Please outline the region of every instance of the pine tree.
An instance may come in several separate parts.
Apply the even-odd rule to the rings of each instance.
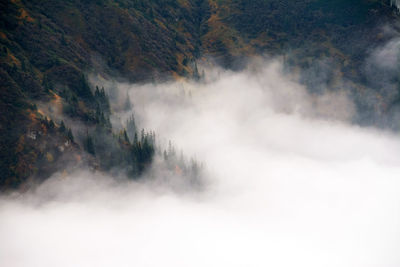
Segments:
[[[95,151],[93,139],[90,135],[87,134],[85,142],[85,150],[90,154],[95,155]]]
[[[132,105],[130,101],[130,99],[128,94],[127,92],[126,99],[124,105],[124,110],[128,111],[132,109]]]
[[[133,141],[135,133],[136,133],[136,126],[134,117],[133,115],[127,120],[126,124],[126,128],[128,136],[131,141]]]
[[[200,76],[197,65],[197,63],[196,61],[194,65],[193,77],[197,82],[200,78]]]
[[[99,87],[97,85],[95,88],[95,97],[99,97],[100,95]]]
[[[71,129],[68,129],[67,135],[68,139],[72,142],[74,142],[74,137],[72,132]]]
[[[60,129],[60,132],[64,133],[66,129],[65,126],[64,121],[63,123],[63,119],[60,124],[59,131]]]
[[[54,129],[55,127],[54,121],[51,119],[50,118],[48,125],[49,125],[49,129]]]
[[[123,134],[124,140],[125,142],[129,143],[129,139],[126,131],[124,128]]]
[[[145,132],[143,128],[141,131],[141,141],[140,141],[143,145],[145,137]]]

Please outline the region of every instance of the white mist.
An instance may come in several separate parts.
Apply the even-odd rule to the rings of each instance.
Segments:
[[[203,192],[195,192],[188,188],[182,193],[174,193],[163,185],[140,183],[114,182],[106,176],[82,171],[65,178],[55,178],[42,185],[37,192],[0,200],[0,265],[13,267],[26,266],[305,266],[346,266],[350,267],[383,266],[400,266],[400,139],[395,135],[375,129],[366,129],[349,124],[354,108],[343,92],[320,96],[310,96],[303,87],[280,73],[280,64],[272,63],[256,71],[237,73],[214,71],[207,76],[213,79],[204,84],[120,85],[129,90],[138,120],[144,126],[155,130],[162,136],[173,141],[187,153],[194,155],[206,164],[209,184]]]

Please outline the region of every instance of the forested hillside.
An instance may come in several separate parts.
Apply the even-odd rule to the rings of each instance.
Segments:
[[[61,107],[62,114],[75,119],[90,127],[96,126],[107,141],[115,143],[109,120],[110,110],[105,94],[95,90],[87,81],[87,74],[93,72],[125,78],[132,82],[145,81],[181,76],[191,76],[194,60],[199,54],[199,26],[201,22],[198,10],[198,3],[193,1],[165,1],[161,2],[141,1],[1,1],[0,35],[1,45],[0,73],[1,77],[1,145],[0,188],[16,187],[33,175],[40,177],[47,176],[57,169],[57,163],[66,164],[64,147],[72,152],[67,161],[74,165],[85,158],[95,166],[99,165],[91,147],[92,141],[89,136],[78,145],[73,139],[70,129],[71,125],[61,125],[61,121],[53,121],[54,114],[47,109],[38,109],[37,103],[52,103]],[[122,162],[131,166],[130,151],[136,156],[145,157],[141,160],[148,162],[152,156],[151,151],[144,155],[137,151],[138,147],[127,148],[125,144],[115,145],[113,153],[104,156],[115,162],[106,162],[106,168],[115,167]],[[148,144],[146,134],[141,134],[140,138]],[[132,172],[136,172],[142,168],[140,163]],[[62,146],[63,154],[58,150]],[[81,152],[85,149],[90,153]]]
[[[151,82],[182,77],[190,79],[199,77],[197,61],[213,58],[213,62],[228,68],[244,68],[247,57],[260,54],[284,56],[287,67],[301,70],[305,78],[312,71],[319,70],[321,62],[328,59],[330,66],[326,80],[327,87],[335,89],[334,76],[340,76],[349,81],[352,92],[355,96],[362,95],[366,87],[374,92],[374,103],[358,103],[366,115],[359,118],[361,122],[375,124],[373,113],[388,113],[399,101],[397,94],[387,96],[381,93],[382,85],[369,80],[364,65],[370,51],[391,39],[400,29],[398,11],[391,5],[391,1],[365,0],[306,0],[294,1],[272,0],[153,0],[68,0],[64,1],[52,0],[0,0],[0,158],[0,189],[17,187],[30,179],[44,179],[63,166],[85,164],[104,170],[110,170],[122,164],[129,169],[133,176],[138,176],[152,159],[154,152],[154,133],[134,128],[133,132],[117,132],[112,128],[109,117],[113,111],[104,89],[88,82],[88,74],[97,73],[103,76],[123,79],[130,82]],[[73,135],[72,126],[59,119],[60,115],[70,118],[95,131],[79,137]],[[318,91],[317,86],[304,78],[303,82],[312,90]],[[112,150],[99,146],[102,142],[95,139],[107,141]],[[391,33],[383,33],[383,27],[391,27]]]

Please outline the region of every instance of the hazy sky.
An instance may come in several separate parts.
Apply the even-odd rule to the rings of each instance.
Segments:
[[[178,193],[168,189],[168,185],[156,181],[135,183],[114,180],[102,174],[83,171],[72,173],[66,177],[58,175],[41,186],[36,192],[4,198],[0,202],[0,265],[12,267],[25,266],[207,266],[344,266],[352,267],[383,266],[400,266],[400,139],[391,133],[371,128],[360,128],[349,123],[355,108],[342,91],[326,95],[312,96],[292,77],[282,75],[279,62],[269,62],[240,73],[232,73],[216,69],[208,70],[206,83],[175,83],[137,86],[125,84],[118,85],[121,91],[128,90],[139,124],[147,129],[153,129],[165,140],[172,140],[186,153],[205,163],[207,186],[200,192],[185,187]]]

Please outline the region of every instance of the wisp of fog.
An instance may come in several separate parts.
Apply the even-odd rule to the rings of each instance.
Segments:
[[[106,174],[81,171],[66,175],[58,174],[33,191],[1,198],[0,206],[0,265],[13,267],[24,266],[266,266],[346,266],[350,267],[383,266],[400,266],[400,138],[394,134],[373,128],[363,128],[350,123],[355,110],[345,91],[313,96],[291,76],[282,73],[282,66],[278,61],[265,64],[258,63],[239,73],[206,68],[206,79],[200,82],[175,82],[141,85],[119,84],[119,90],[129,93],[138,123],[146,129],[154,129],[164,140],[171,140],[186,153],[194,156],[206,166],[206,186],[200,191],[187,187],[179,191],[169,190],[166,183],[146,182],[146,178],[136,182],[110,178]],[[122,119],[130,114],[117,114]]]

